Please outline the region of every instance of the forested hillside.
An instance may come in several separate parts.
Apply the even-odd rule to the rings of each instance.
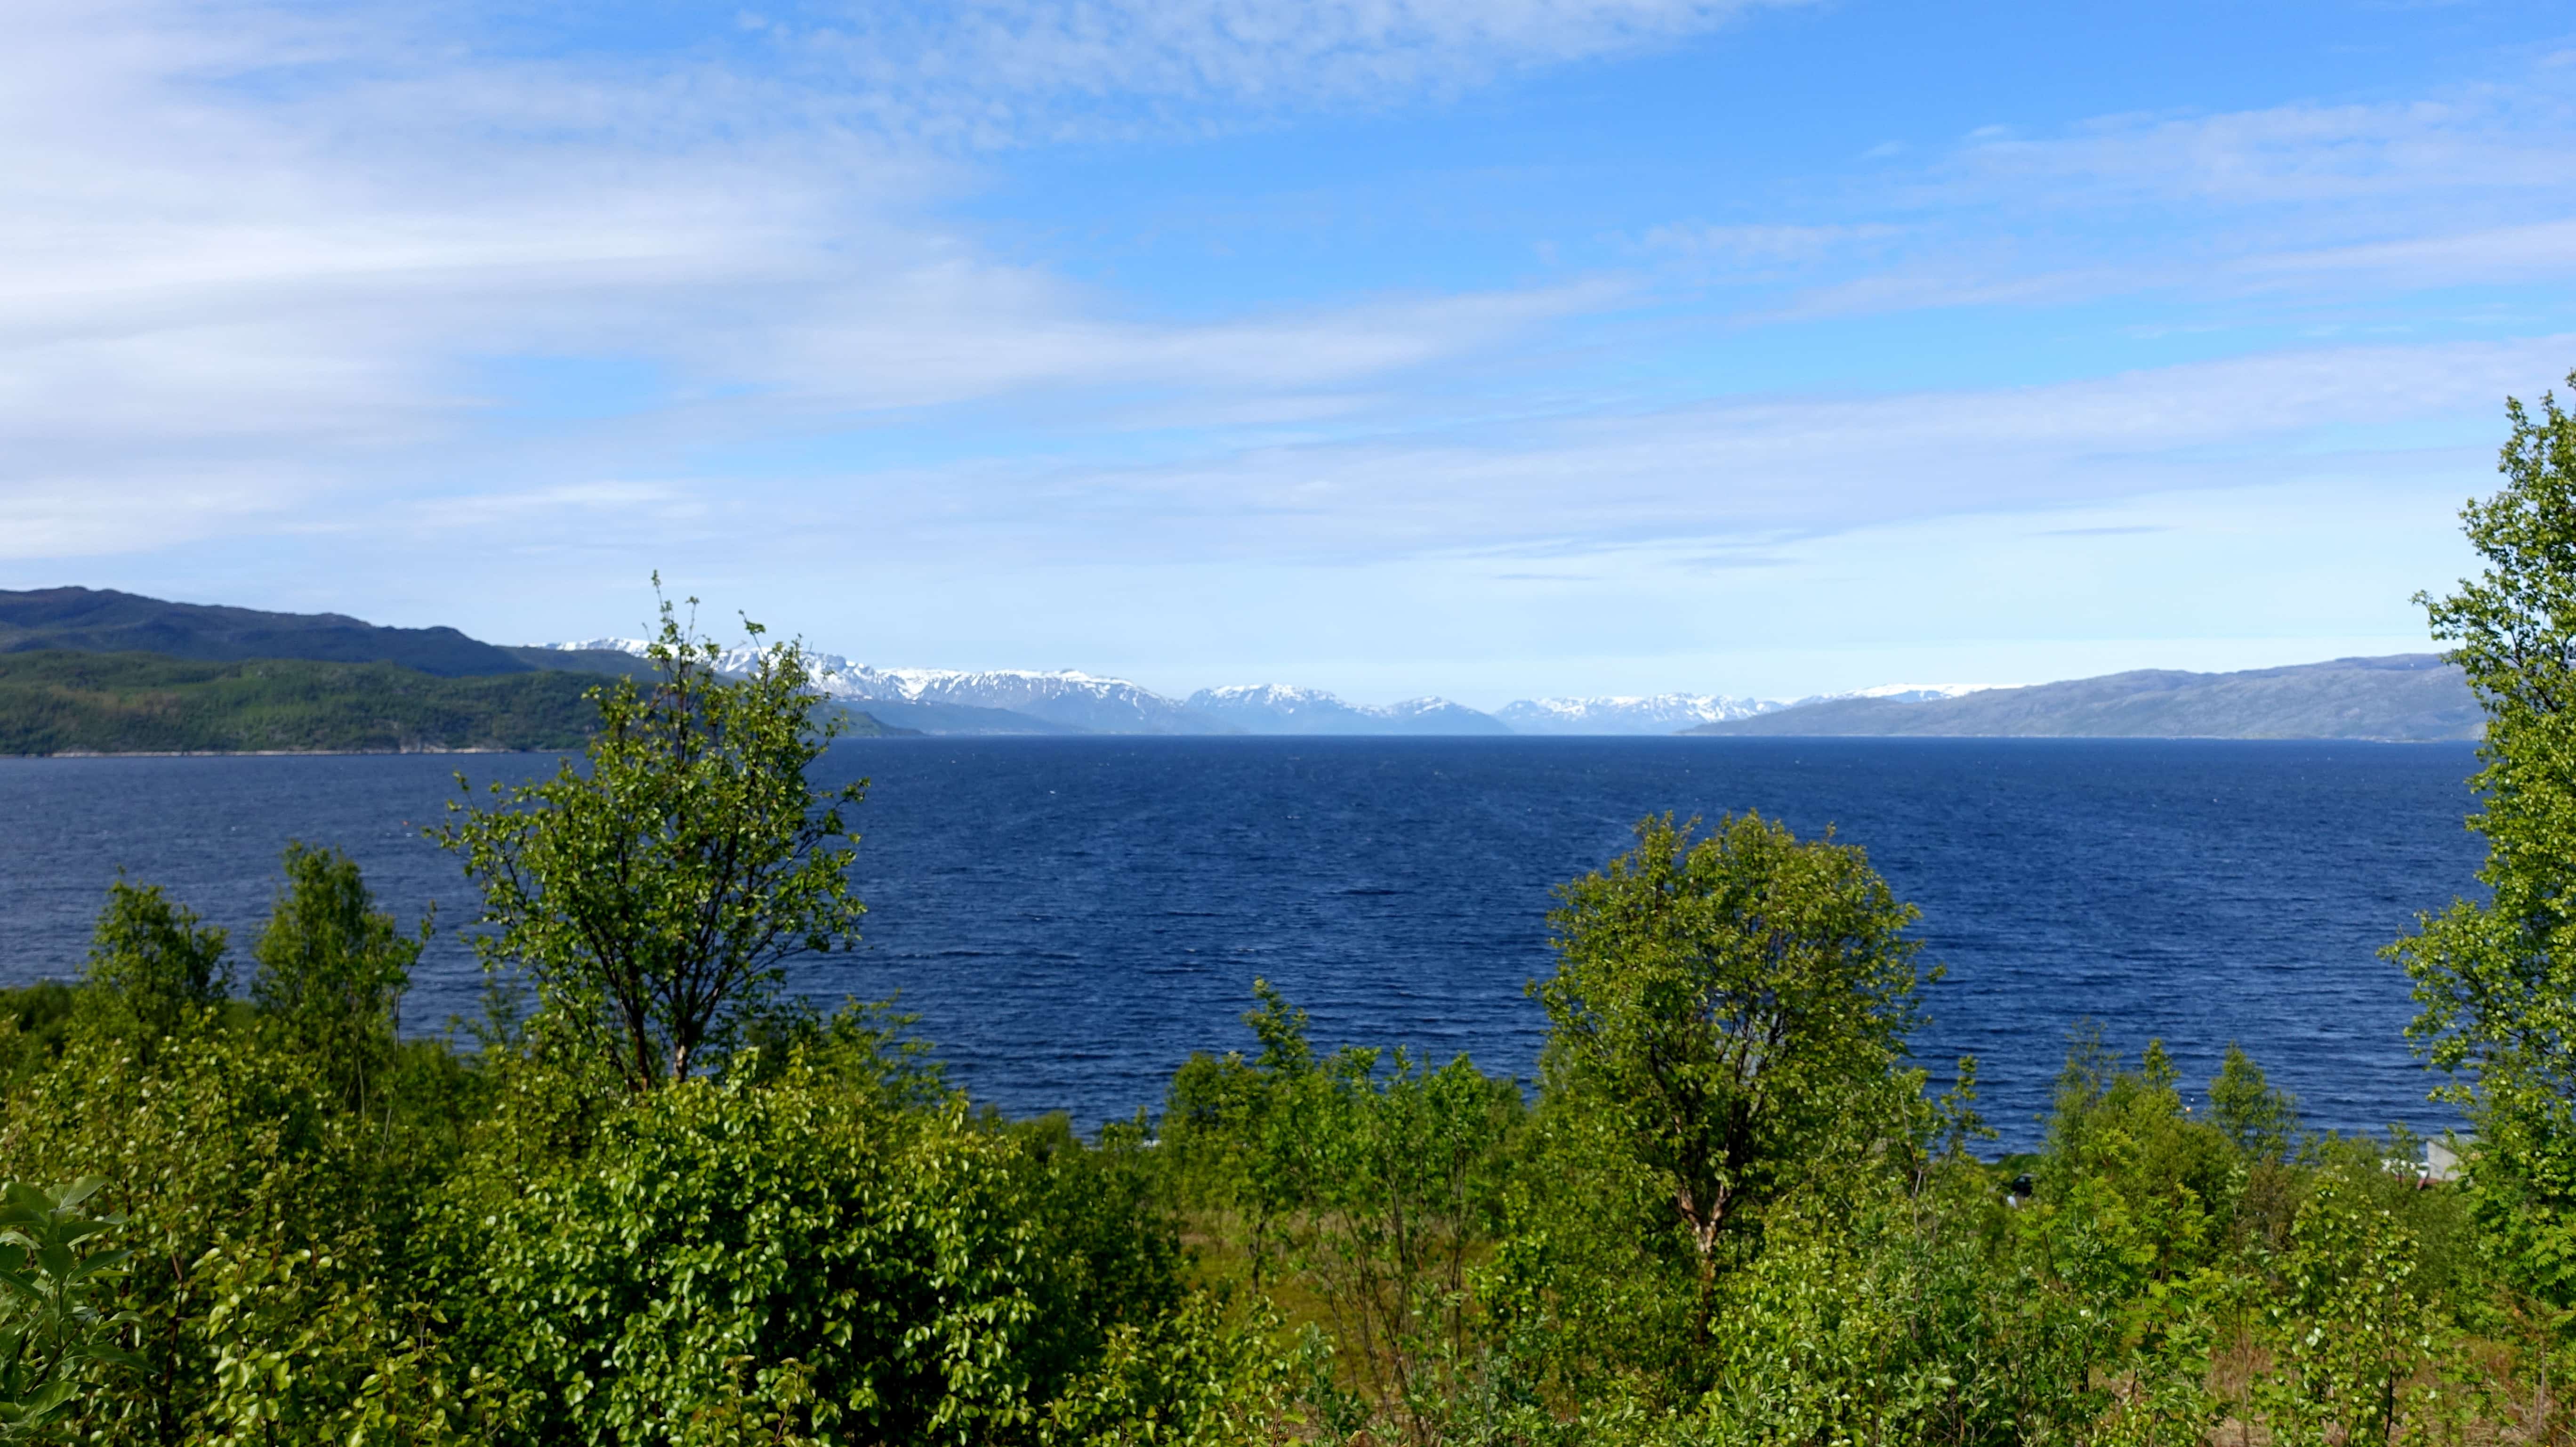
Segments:
[[[584,695],[603,681],[598,673],[559,671],[445,678],[395,666],[270,659],[227,663],[190,662],[148,654],[39,651],[0,655],[0,754],[316,752],[327,753],[578,749],[597,725],[597,709]],[[864,712],[837,710],[845,717],[848,737],[893,733]]]
[[[0,655],[0,754],[173,752],[408,752],[434,750],[578,748],[595,725],[596,710],[583,696],[598,678],[560,671],[445,678],[387,664],[347,664],[297,660],[190,662],[150,654],[43,651]]]

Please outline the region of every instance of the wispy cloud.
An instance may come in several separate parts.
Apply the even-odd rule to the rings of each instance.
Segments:
[[[2245,257],[2227,267],[2231,275],[2247,278],[2304,278],[2359,275],[2409,285],[2470,285],[2562,276],[2576,270],[2576,217],[2310,249],[2291,249]]]
[[[472,441],[484,410],[476,359],[526,355],[650,358],[672,394],[658,400],[734,431],[1055,389],[1158,388],[1257,411],[1271,395],[1328,389],[1424,366],[1606,302],[1617,289],[1598,280],[1507,291],[1399,296],[1190,322],[1147,320],[1038,266],[997,261],[934,209],[965,177],[954,161],[852,123],[845,96],[802,79],[696,62],[635,72],[598,60],[493,57],[382,25],[298,10],[110,1],[24,10],[0,66],[0,124],[14,139],[0,186],[0,495],[29,519],[59,505],[66,520],[18,532],[88,549],[100,530],[75,519],[108,496],[158,488],[169,510],[126,536],[139,548],[266,514],[208,475],[347,476],[381,490],[431,449]],[[1381,67],[1396,84],[1414,51],[1544,59],[1717,21],[1726,6],[1595,3],[1563,6],[1347,8],[1284,27],[1247,10],[978,9],[911,36],[961,64],[968,53],[1021,56],[1003,69],[1036,87],[1261,88],[1319,66]],[[1052,71],[1039,57],[1094,51],[1091,60]],[[964,96],[986,83],[962,69],[947,82]]]
[[[989,554],[1031,558],[1077,547],[1088,556],[1142,561],[1179,556],[1330,560],[1447,556],[1463,551],[1569,558],[1695,538],[1701,560],[1760,559],[1774,541],[1947,516],[2039,512],[2180,489],[2259,485],[2386,465],[2333,447],[2340,430],[2490,412],[2502,395],[2547,387],[2576,351],[2576,335],[2517,342],[2298,350],[2030,387],[1913,392],[1875,397],[1730,401],[1637,414],[1556,417],[1435,434],[1234,450],[1157,468],[979,469],[969,481],[943,474],[987,503],[962,517],[923,504],[931,478],[910,471],[851,477],[842,484],[869,516],[939,549],[972,540]]]
[[[2187,302],[2288,294],[2323,298],[2576,277],[2576,77],[2546,64],[2423,99],[2367,105],[2297,104],[2210,114],[2106,116],[2047,136],[1982,130],[1916,166],[1880,167],[1850,178],[1833,206],[1805,199],[1796,223],[1668,224],[1644,232],[1647,249],[1704,269],[1713,263],[1764,273],[1780,290],[1750,305],[1743,321],[1764,324],[1937,309],[2064,306],[2109,297],[2163,296]]]
[[[1640,241],[1646,249],[1754,260],[1807,259],[1860,244],[1876,242],[1901,234],[1904,228],[1878,223],[1844,225],[1742,224],[1726,225],[1667,225],[1650,229]]]
[[[2443,97],[2369,105],[2296,104],[2204,115],[2106,116],[2060,136],[2030,137],[1994,134],[1973,137],[1940,166],[1936,179],[1953,193],[2035,206],[2181,200],[2268,207],[2485,189],[2563,191],[2567,188],[2566,145],[2576,127],[2576,90],[2545,66],[2511,81],[2463,88]]]
[[[1512,70],[1615,55],[1711,31],[1744,12],[1801,0],[1335,0],[1292,6],[1233,0],[976,0],[952,6],[794,6],[760,11],[749,23],[785,55],[806,65],[835,67],[903,125],[925,132],[990,142],[1235,125],[1246,116],[1319,105],[1385,104],[1463,88]],[[1175,108],[1210,102],[1224,106],[1218,113]]]

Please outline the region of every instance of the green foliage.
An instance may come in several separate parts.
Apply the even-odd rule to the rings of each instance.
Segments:
[[[2159,1043],[2150,1040],[2137,1071],[2122,1070],[2095,1030],[2079,1031],[2058,1085],[2058,1098],[2033,1221],[2041,1225],[2053,1268],[2113,1330],[2136,1330],[2136,1323],[2119,1321],[2121,1306],[2151,1299],[2151,1287],[2179,1282],[2215,1259],[2224,1246],[2245,1177],[2242,1157],[2222,1128],[2187,1115],[2172,1064]]]
[[[100,997],[59,981],[45,981],[16,989],[0,990],[0,1098],[58,1059],[76,1009]]]
[[[137,1049],[102,1011],[74,1020],[60,1060],[10,1097],[0,1124],[0,1158],[31,1174],[59,1178],[83,1171],[105,1180],[99,1198],[115,1203],[134,1257],[120,1287],[142,1365],[130,1388],[81,1404],[79,1429],[105,1442],[157,1442],[222,1431],[233,1413],[258,1402],[296,1431],[346,1416],[356,1385],[375,1373],[384,1295],[401,1290],[405,1222],[422,1178],[440,1170],[440,1155],[415,1133],[353,1118],[311,1055],[286,1048],[264,1031],[208,1029],[173,1037],[151,1053]],[[240,1285],[245,1301],[221,1311],[239,1272],[294,1259],[304,1252],[291,1298]],[[226,1363],[278,1359],[293,1391],[248,1388],[219,1376]]]
[[[1764,1210],[1790,1192],[1839,1175],[1907,1165],[1929,1127],[1918,1074],[1902,1068],[1923,974],[1903,933],[1916,913],[1895,900],[1859,849],[1823,839],[1803,842],[1778,823],[1751,814],[1724,819],[1703,838],[1668,817],[1640,822],[1635,849],[1563,889],[1552,922],[1560,967],[1538,992],[1552,1025],[1541,1071],[1561,1179],[1581,1182],[1553,1213],[1569,1241],[1604,1222],[1651,1257],[1677,1252],[1692,1280],[1684,1341],[1706,1333],[1722,1273],[1754,1251]],[[1587,1275],[1612,1269],[1596,1251]]]
[[[1277,1321],[1265,1308],[1235,1309],[1226,1293],[1193,1295],[1178,1311],[1148,1322],[1120,1325],[1111,1331],[1092,1370],[1071,1381],[1038,1422],[1037,1441],[1052,1447],[1246,1447],[1283,1441],[1296,1359],[1272,1346]]]
[[[2460,901],[2390,949],[2412,978],[2421,1013],[2410,1030],[2431,1064],[2455,1076],[2454,1097],[2469,1105],[2481,1137],[2473,1184],[2483,1215],[2518,1284],[2562,1309],[2576,1306],[2576,417],[2544,393],[2538,417],[2509,401],[2511,435],[2501,455],[2502,491],[2463,508],[2464,531],[2486,563],[2480,576],[2439,601],[2423,596],[2435,637],[2447,641],[2489,718],[2476,785],[2482,805],[2469,822],[2487,841],[2486,902]]]
[[[2034,1287],[1991,1254],[1986,1231],[1994,1206],[1981,1169],[1957,1159],[1936,1167],[1919,1193],[1884,1185],[1859,1198],[1800,1194],[1774,1208],[1762,1255],[1722,1281],[1708,1341],[1710,1387],[1686,1413],[1689,1440],[1716,1443],[1984,1441],[2045,1440],[2052,1420],[2085,1409],[2084,1393],[2067,1391],[2065,1355],[2045,1355],[2057,1342],[2028,1318]]]
[[[2422,1439],[2453,1406],[2454,1384],[2462,1375],[2457,1334],[2448,1330],[2428,1288],[2425,1253],[2395,1195],[2407,1187],[2391,1178],[2362,1142],[2363,1150],[2340,1149],[2320,1172],[2292,1230],[2290,1248],[2276,1262],[2280,1289],[2264,1306],[2265,1341],[2272,1347],[2275,1368],[2257,1396],[2280,1441],[2382,1443],[2399,1440],[2402,1428]]]
[[[355,862],[336,851],[289,842],[282,857],[286,883],[253,950],[259,966],[250,997],[263,1022],[321,1062],[324,1073],[353,1109],[365,1111],[393,1057],[400,999],[431,926],[425,918],[417,937],[402,936],[391,914],[377,910]]]
[[[954,1094],[931,1045],[914,1034],[919,1018],[896,1010],[887,1002],[846,1001],[828,1017],[802,998],[774,1002],[743,1014],[736,1053],[727,1060],[726,1079],[770,1080],[792,1063],[807,1071],[830,1076],[874,1100],[896,1107],[943,1106]]]
[[[1176,1074],[1169,1093],[1161,1146],[1187,1200],[1206,1211],[1244,1254],[1255,1284],[1291,1278],[1315,1301],[1344,1349],[1342,1363],[1369,1403],[1398,1417],[1412,1441],[1433,1441],[1432,1418],[1475,1364],[1478,1320],[1470,1279],[1473,1262],[1499,1230],[1508,1149],[1523,1114],[1517,1085],[1481,1075],[1463,1055],[1433,1070],[1400,1048],[1392,1052],[1350,1047],[1318,1060],[1307,1038],[1306,1018],[1265,981],[1255,981],[1257,1008],[1244,1017],[1264,1047],[1257,1058],[1195,1056]]]
[[[314,1246],[294,1246],[274,1239],[221,1244],[191,1264],[195,1301],[204,1312],[196,1336],[213,1355],[194,1419],[199,1441],[230,1447],[286,1442],[483,1442],[492,1415],[482,1385],[457,1369],[436,1332],[442,1321],[425,1305],[388,1299],[388,1289],[403,1279],[383,1262],[348,1261]]]
[[[849,945],[864,908],[850,892],[846,871],[854,853],[844,811],[862,799],[865,781],[817,795],[804,776],[840,724],[811,689],[807,659],[796,643],[763,648],[750,675],[730,681],[718,672],[721,650],[684,630],[666,601],[651,656],[660,673],[648,688],[629,676],[592,689],[602,717],[583,770],[566,761],[553,778],[506,791],[494,785],[495,806],[450,805],[456,820],[439,834],[484,889],[484,961],[494,973],[526,972],[558,1026],[639,1090],[684,1081],[725,1046],[738,1019],[772,993],[788,955]],[[745,621],[755,645],[763,630]]]
[[[222,1001],[231,992],[231,972],[224,958],[228,938],[221,927],[199,925],[197,914],[170,901],[158,886],[132,886],[121,877],[110,884],[108,901],[98,920],[84,978],[102,1000],[113,1000],[148,1041],[177,1031],[197,1013]]]
[[[195,663],[148,653],[96,653],[44,650],[0,654],[0,755],[156,752],[403,752],[478,749],[548,749],[578,746],[596,719],[585,695],[591,679],[572,673],[530,672],[478,677],[440,677],[391,664],[280,660]]]
[[[1037,1332],[1040,1233],[1008,1139],[972,1128],[957,1111],[890,1113],[798,1068],[763,1086],[693,1081],[647,1095],[605,1122],[591,1150],[531,1180],[494,1179],[471,1169],[459,1179],[440,1232],[465,1357],[511,1384],[496,1441],[657,1442],[667,1426],[742,1404],[792,1414],[802,1432],[874,1442],[966,1441],[1027,1427],[1042,1392],[1025,1350]]]
[[[2270,1086],[2262,1071],[2237,1044],[2230,1042],[2219,1075],[2212,1079],[2207,1092],[2214,1120],[2241,1152],[2250,1159],[2275,1162],[2286,1158],[2298,1140],[2299,1124],[2295,1097]]]
[[[1005,1129],[1018,1152],[1016,1171],[1036,1236],[1035,1257],[1046,1265],[1030,1283],[1035,1310],[1024,1354],[1033,1381],[1057,1385],[1094,1369],[1107,1344],[1104,1334],[1128,1333],[1142,1346],[1164,1341],[1163,1332],[1184,1307],[1184,1260],[1178,1215],[1165,1191],[1141,1127],[1112,1124],[1089,1146],[1075,1134],[1067,1117],[1057,1114]]]
[[[136,1361],[116,1340],[133,1316],[100,1304],[101,1293],[131,1257],[127,1250],[97,1250],[93,1239],[124,1224],[118,1217],[90,1217],[82,1208],[103,1183],[89,1178],[48,1190],[13,1181],[0,1186],[0,1441],[26,1440],[103,1369],[131,1369]]]

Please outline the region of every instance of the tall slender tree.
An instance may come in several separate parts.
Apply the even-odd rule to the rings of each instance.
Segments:
[[[356,862],[337,850],[290,842],[282,855],[286,881],[253,951],[259,966],[250,994],[260,1019],[317,1060],[346,1103],[362,1110],[377,1092],[394,1050],[400,1000],[432,926],[424,918],[418,936],[404,936],[390,913],[378,910]]]

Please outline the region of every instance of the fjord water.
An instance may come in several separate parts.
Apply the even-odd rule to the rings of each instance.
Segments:
[[[1402,1043],[1442,1058],[1464,1049],[1489,1069],[1529,1073],[1545,1026],[1523,985],[1551,968],[1544,921],[1552,885],[1604,862],[1645,812],[1709,815],[1751,808],[1864,846],[1900,896],[1921,906],[1926,955],[1948,966],[1916,1051],[1941,1080],[1958,1054],[1981,1057],[1984,1110],[2013,1146],[2032,1141],[2071,1027],[2089,1017],[2124,1051],[2161,1036],[2194,1085],[2240,1040],[2321,1126],[2447,1125],[2405,1043],[2406,983],[2375,951],[2472,883],[2479,845],[2463,828],[2470,746],[2208,741],[1683,739],[1074,738],[848,740],[819,766],[830,778],[872,777],[856,881],[871,910],[860,952],[798,961],[795,987],[826,1001],[899,995],[965,1085],[1012,1114],[1066,1108],[1085,1124],[1147,1106],[1190,1049],[1242,1047],[1251,980],[1265,976],[1312,1013],[1319,1042]],[[435,900],[442,926],[403,1009],[415,1033],[479,1009],[480,975],[455,928],[471,921],[473,896],[451,858],[420,835],[457,794],[453,773],[508,782],[553,768],[551,757],[380,757],[0,759],[0,984],[77,973],[104,889],[120,866],[232,929],[239,956],[271,903],[284,841],[333,842],[348,851],[407,925]]]

